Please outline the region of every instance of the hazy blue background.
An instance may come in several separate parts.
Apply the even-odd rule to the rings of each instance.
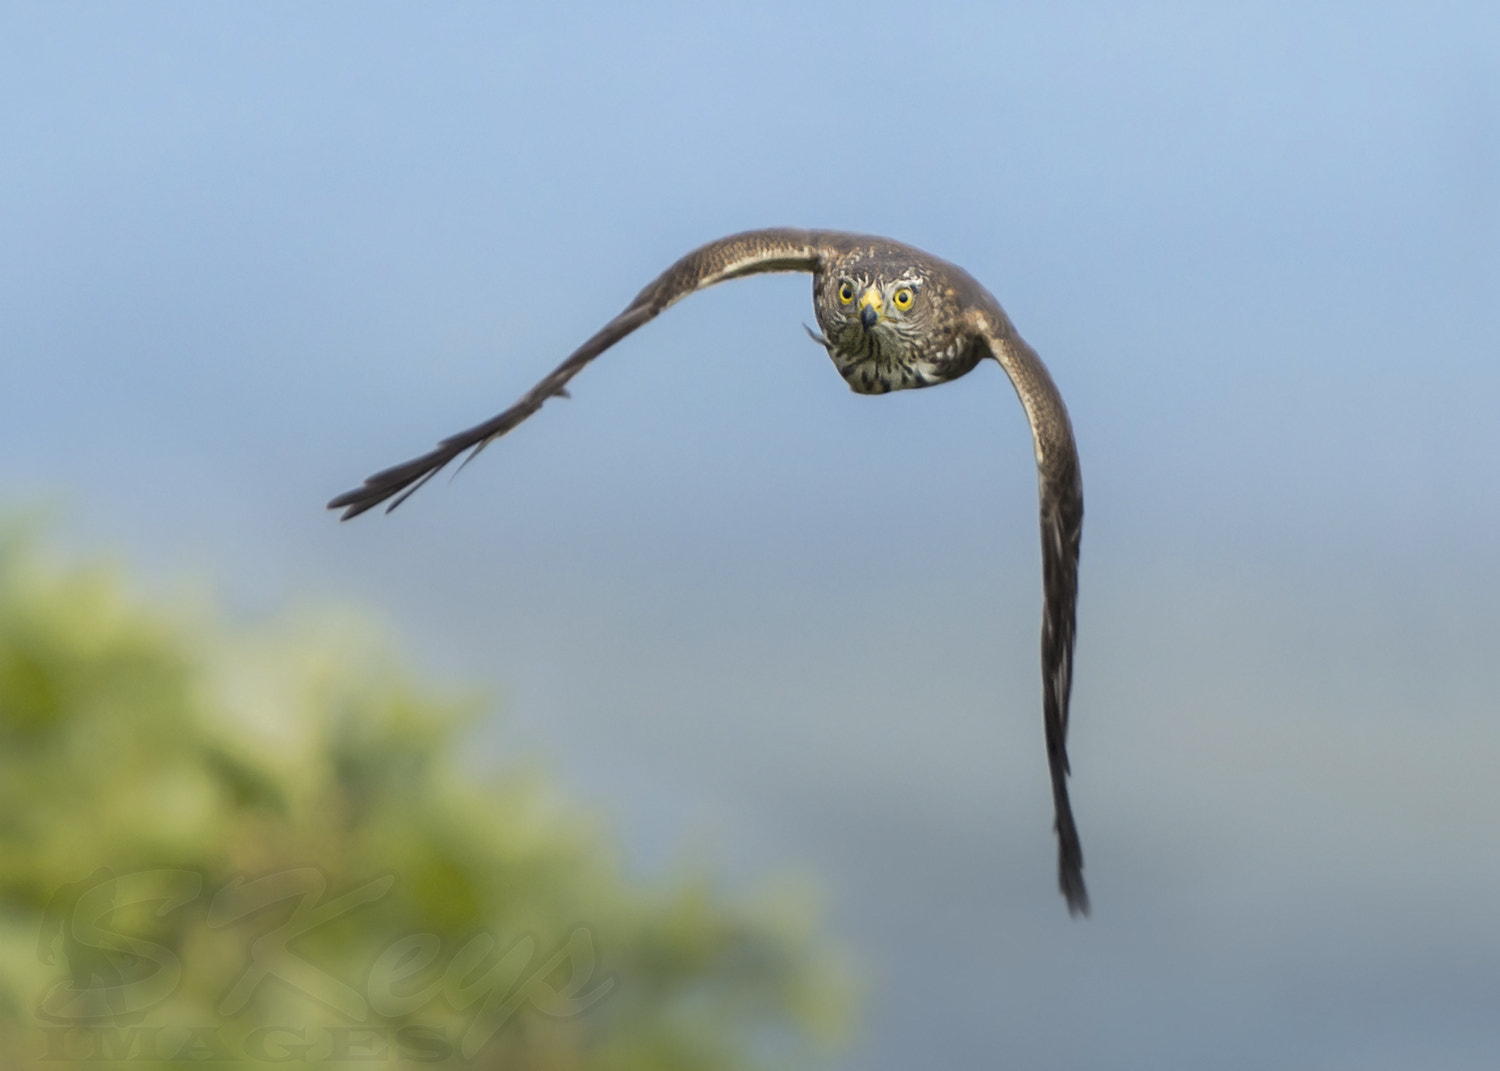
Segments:
[[[611,812],[643,872],[701,851],[737,883],[790,868],[822,877],[837,930],[863,950],[869,1014],[847,1066],[1493,1068],[1500,1035],[1500,5],[1193,5],[653,5],[565,12],[498,5],[5,5],[0,8],[0,498],[65,503],[71,541],[120,548],[164,582],[208,576],[246,613],[332,599],[381,611],[434,674],[492,685],[502,706],[488,743],[549,754],[573,790]],[[727,232],[782,223],[887,233],[961,263],[992,289],[1052,368],[1077,425],[1088,497],[1071,758],[1095,917],[1072,923],[1056,891],[1036,659],[1039,589],[1034,470],[1021,408],[995,366],[941,389],[873,399],[852,395],[799,325],[813,318],[805,277],[747,280],[694,297],[608,354],[559,402],[451,481],[441,476],[396,514],[340,526],[321,504],[365,476],[503,408],[683,251]]]

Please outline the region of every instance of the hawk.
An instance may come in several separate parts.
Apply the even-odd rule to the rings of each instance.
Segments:
[[[986,357],[998,361],[1015,388],[1030,424],[1038,470],[1044,601],[1041,640],[1044,724],[1059,846],[1059,886],[1072,915],[1088,914],[1089,902],[1082,876],[1082,853],[1067,790],[1069,768],[1065,746],[1072,676],[1078,561],[1083,511],[1080,469],[1072,429],[1063,400],[1037,353],[1021,338],[996,299],[963,269],[898,241],[834,231],[763,228],[727,237],[689,252],[643,289],[631,303],[505,412],[443,440],[427,454],[379,472],[327,504],[348,520],[386,501],[392,510],[452,460],[469,451],[468,460],[556,397],[568,397],[566,386],[589,361],[694,291],[731,279],[767,272],[810,272],[819,334],[808,329],[855,393],[875,394],[934,385],[964,376]]]

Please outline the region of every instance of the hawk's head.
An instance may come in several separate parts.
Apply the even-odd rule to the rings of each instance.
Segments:
[[[937,384],[967,372],[978,358],[959,369],[962,358],[951,290],[928,270],[912,262],[857,250],[828,264],[814,278],[814,305],[826,350],[852,389],[860,393],[878,393]]]

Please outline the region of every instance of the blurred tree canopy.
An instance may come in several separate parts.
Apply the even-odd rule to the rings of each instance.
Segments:
[[[803,1062],[844,1027],[849,987],[798,902],[734,904],[700,876],[630,881],[594,819],[570,806],[531,768],[475,777],[454,761],[480,702],[432,695],[410,679],[368,625],[349,619],[246,631],[199,613],[149,606],[109,565],[59,565],[41,554],[35,533],[14,525],[0,531],[0,1067],[307,1064],[358,1062],[361,1066],[612,1069],[738,1068]]]

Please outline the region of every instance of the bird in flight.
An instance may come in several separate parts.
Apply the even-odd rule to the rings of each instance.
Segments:
[[[551,397],[568,397],[566,385],[583,367],[626,336],[693,292],[738,277],[771,272],[810,272],[819,334],[809,330],[855,393],[874,394],[933,385],[964,376],[984,358],[994,358],[1007,374],[1029,419],[1038,471],[1044,598],[1041,643],[1045,735],[1059,843],[1059,885],[1072,915],[1088,914],[1089,902],[1082,875],[1082,853],[1067,790],[1068,763],[1065,746],[1071,686],[1078,562],[1083,511],[1080,468],[1070,422],[1063,400],[1038,355],[1019,335],[996,299],[963,269],[910,246],[886,239],[833,231],[764,228],[723,238],[688,253],[642,290],[636,298],[510,408],[484,422],[444,439],[427,454],[384,470],[328,503],[347,520],[385,502],[391,511],[446,465],[467,451],[470,457],[535,413]]]

